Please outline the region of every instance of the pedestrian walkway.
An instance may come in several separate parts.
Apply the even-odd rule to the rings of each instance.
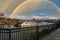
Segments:
[[[60,40],[60,28],[57,29],[48,34],[39,40]]]

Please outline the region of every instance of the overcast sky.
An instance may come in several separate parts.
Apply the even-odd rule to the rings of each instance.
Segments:
[[[60,7],[60,0],[50,0],[53,2],[58,6]]]
[[[8,17],[9,15],[11,15],[12,11],[14,13],[13,15],[15,17],[15,14],[16,14],[16,16],[20,16],[21,17],[21,16],[26,18],[27,15],[29,17],[29,16],[51,16],[51,17],[59,17],[60,16],[60,8],[59,7],[60,7],[60,0],[51,0],[51,1],[49,0],[50,1],[42,0],[42,1],[35,0],[34,2],[31,2],[27,0],[27,2],[26,3],[24,3],[24,0],[18,0],[16,1],[16,0],[0,0],[0,13],[1,11],[6,12],[6,15]],[[20,8],[19,6],[22,4],[23,4]],[[15,10],[15,13],[13,11]],[[16,10],[16,8],[18,9]],[[36,1],[37,1],[37,2]],[[23,3],[24,3],[24,4]],[[19,7],[19,8],[18,7]]]
[[[39,0],[35,1],[31,1],[33,2],[29,1],[23,2],[25,4],[20,5],[14,10],[12,14],[14,15],[12,16],[22,16],[20,15],[25,16],[56,16],[54,17],[59,16],[60,14],[60,12],[59,7],[55,4],[50,1],[42,0],[41,1]],[[58,15],[58,14],[59,14],[59,15]]]

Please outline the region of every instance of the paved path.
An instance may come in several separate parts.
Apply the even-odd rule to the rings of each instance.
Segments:
[[[54,31],[45,36],[41,39],[39,40],[60,40],[60,28],[59,28]]]

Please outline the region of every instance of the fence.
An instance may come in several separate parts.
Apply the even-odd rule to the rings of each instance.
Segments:
[[[0,28],[0,40],[39,40],[39,36],[40,34],[39,33],[41,29],[48,29],[48,30],[55,29],[56,28],[55,24],[52,24],[48,25],[44,25],[33,27],[21,28]],[[45,31],[46,30],[44,30],[44,31]]]
[[[0,28],[0,40],[39,40],[38,31],[39,33],[39,28],[37,27],[32,27],[28,28]]]

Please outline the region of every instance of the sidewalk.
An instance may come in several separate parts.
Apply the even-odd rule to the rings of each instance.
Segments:
[[[59,28],[55,30],[50,33],[39,40],[60,40],[60,28]]]

